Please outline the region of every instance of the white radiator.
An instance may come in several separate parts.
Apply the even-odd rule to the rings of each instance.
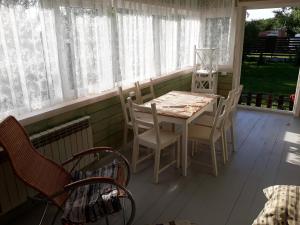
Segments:
[[[81,118],[53,128],[31,136],[30,138],[33,144],[42,154],[58,163],[62,162],[69,158],[74,154],[80,151],[93,147],[92,130],[89,121],[89,116]],[[19,179],[15,177],[8,161],[3,159],[0,163],[0,215],[5,213],[26,201],[28,196],[32,196],[36,193],[31,189],[25,186]],[[90,163],[93,159],[92,155],[91,157],[85,157],[78,166],[83,167]],[[71,165],[66,168],[70,170]]]

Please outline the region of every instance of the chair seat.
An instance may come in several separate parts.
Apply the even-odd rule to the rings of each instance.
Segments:
[[[193,124],[205,126],[212,127],[214,120],[214,115],[212,113],[208,112],[206,113],[205,113],[198,117],[193,123]]]
[[[199,69],[201,70],[196,70],[197,75],[198,74],[205,75],[209,75],[211,72],[211,74],[215,74],[218,72],[214,70],[211,70],[213,71],[207,70],[201,69],[203,70]]]
[[[164,148],[172,143],[176,142],[178,139],[180,135],[170,131],[160,130],[160,136],[161,144],[161,148]],[[139,135],[139,140],[140,144],[144,144],[143,143],[146,145],[149,144],[155,148],[156,145],[157,147],[156,139],[156,135],[154,129],[151,129]]]
[[[210,140],[210,136],[212,129],[212,127],[199,125],[194,124],[190,124],[189,127],[188,134],[189,138],[194,139],[196,139],[202,142],[208,143]],[[221,130],[218,128],[217,127],[214,133],[213,140],[217,140],[221,135]]]
[[[95,184],[91,184],[79,187],[69,194],[71,195],[67,200],[64,207],[64,212],[62,218],[63,224],[83,224],[90,222],[94,222],[104,217],[108,214],[112,214],[118,212],[122,209],[121,202],[120,202],[118,189],[113,185],[103,183],[101,184],[97,183]],[[75,171],[72,173],[73,181],[78,181],[90,177],[108,177],[112,178],[116,180],[119,176],[120,172],[120,166],[117,161],[115,161],[98,169],[94,171]]]

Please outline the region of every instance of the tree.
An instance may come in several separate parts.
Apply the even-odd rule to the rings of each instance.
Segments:
[[[281,27],[285,27],[287,32],[288,36],[293,37],[296,33],[300,33],[300,8],[294,7],[286,7],[279,10],[274,11],[275,15],[274,21],[275,19],[277,23],[277,24],[281,26]]]
[[[247,21],[245,27],[244,46],[244,47],[249,46],[247,47],[252,47],[257,41],[259,37],[259,33],[264,31],[271,30],[277,28],[278,24],[277,21],[271,18],[272,19],[263,19],[259,20]],[[245,50],[247,51],[248,50],[244,48],[244,50]]]
[[[246,22],[245,28],[244,43],[244,54],[247,54],[248,49],[245,48],[250,47],[254,45],[258,38],[258,35],[260,31],[257,21],[249,21],[251,22]]]

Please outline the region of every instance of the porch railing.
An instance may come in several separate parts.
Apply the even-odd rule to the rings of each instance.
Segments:
[[[243,92],[240,98],[239,103],[239,104],[244,105],[260,107],[265,108],[275,109],[292,111],[293,110],[294,102],[294,95],[280,95],[265,93],[264,93]]]

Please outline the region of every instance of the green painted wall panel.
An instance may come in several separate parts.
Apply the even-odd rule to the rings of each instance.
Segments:
[[[93,132],[94,145],[99,146],[103,145],[107,146],[118,147],[122,145],[123,131],[123,116],[119,96],[114,96],[114,97],[88,105],[84,107],[61,114],[52,118],[37,122],[26,127],[27,131],[31,134],[37,133],[78,118],[87,115],[91,116],[91,120],[90,120]],[[191,85],[191,75],[185,75],[159,83],[154,85],[154,90],[157,97],[166,93],[172,90],[190,91]],[[225,96],[231,88],[232,74],[225,76],[219,76],[218,93]]]
[[[120,147],[120,142],[119,144],[118,140],[122,140],[123,136],[123,130],[115,133],[114,133],[109,137],[104,140],[97,142],[95,142],[95,146],[107,146],[111,147],[116,148]]]
[[[120,104],[120,100],[118,96],[114,96],[114,97],[101,101],[92,104],[86,107],[84,107],[85,112],[88,114],[92,114],[96,112],[104,109],[112,105],[119,104]]]
[[[49,119],[43,120],[25,127],[30,134],[37,133],[51,128],[86,115],[92,116],[90,120],[93,132],[94,145],[97,146],[103,145],[117,147],[121,146],[122,142],[123,134],[123,117],[120,102],[119,96],[114,96],[114,97],[101,101],[91,104],[87,106],[58,115]],[[190,90],[191,76],[181,76],[155,85],[154,88],[156,96],[159,96],[168,92],[172,90],[179,90],[186,91]]]
[[[92,115],[91,122],[93,124],[108,118],[115,115],[122,114],[122,111],[121,104],[117,104],[108,107],[102,110],[96,112],[92,114],[88,114],[87,112],[88,115]]]
[[[117,123],[123,123],[123,114],[115,114],[117,115],[113,115],[109,118],[107,118],[103,120],[96,123],[92,123],[93,131],[96,135],[97,132],[101,132],[104,129],[112,124]]]

